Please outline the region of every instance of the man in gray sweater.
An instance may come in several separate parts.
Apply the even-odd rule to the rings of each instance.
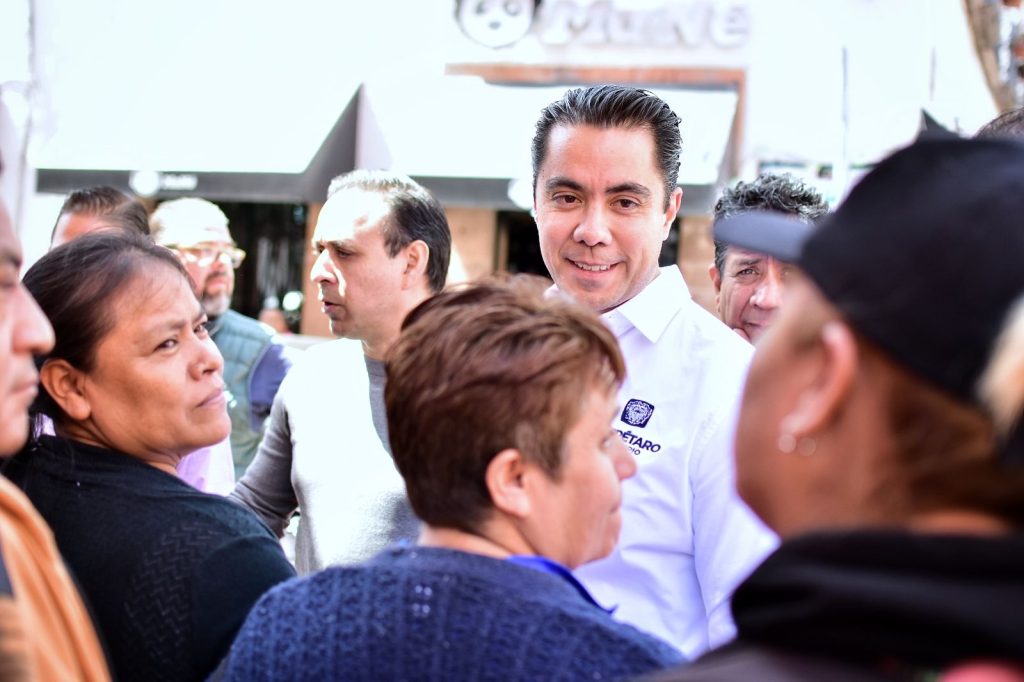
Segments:
[[[309,277],[317,284],[322,307],[338,340],[310,348],[285,378],[274,402],[266,435],[248,470],[231,496],[253,510],[280,537],[296,508],[302,510],[296,545],[296,567],[301,575],[330,565],[365,560],[393,541],[417,536],[418,524],[408,505],[403,482],[391,458],[383,402],[385,353],[397,338],[406,313],[444,287],[452,239],[444,211],[427,190],[405,176],[381,171],[356,171],[336,178],[329,187],[328,198],[319,215],[312,242],[316,258]]]

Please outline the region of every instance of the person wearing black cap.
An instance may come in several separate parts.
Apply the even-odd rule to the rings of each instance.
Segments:
[[[716,237],[799,264],[803,273],[789,282],[778,318],[758,345],[745,388],[736,441],[737,485],[744,500],[784,541],[737,590],[732,605],[739,636],[735,642],[657,680],[791,680],[932,679],[976,661],[1000,661],[1009,670],[1024,663],[1024,455],[1019,423],[1024,391],[1024,252],[1024,146],[1008,140],[925,139],[889,156],[861,181],[837,211],[799,237],[784,216],[746,213],[718,224]]]

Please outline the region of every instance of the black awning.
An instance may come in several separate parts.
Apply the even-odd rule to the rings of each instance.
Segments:
[[[196,196],[223,201],[285,202],[308,203],[324,202],[329,181],[337,175],[352,170],[355,164],[356,133],[358,122],[358,89],[356,89],[306,167],[299,172],[249,172],[232,170],[232,159],[226,158],[221,162],[225,170],[193,170],[186,168],[152,169],[147,157],[145,141],[139,145],[137,167],[109,170],[88,168],[89,157],[74,160],[76,167],[38,167],[36,191],[63,194],[79,188],[98,185],[110,185],[129,192],[162,199],[184,196]],[[267,135],[279,134],[277,130],[266,130]],[[163,134],[154,128],[152,136]],[[261,144],[260,140],[252,140],[253,145]]]

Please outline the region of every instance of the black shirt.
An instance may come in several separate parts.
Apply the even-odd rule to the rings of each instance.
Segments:
[[[97,630],[105,642],[115,676],[121,680],[196,680],[207,676],[225,655],[253,603],[270,587],[295,575],[275,537],[251,512],[221,497],[201,493],[176,477],[132,457],[61,438],[43,436],[9,463],[5,473],[23,490],[52,529],[60,552],[77,579],[97,622]]]

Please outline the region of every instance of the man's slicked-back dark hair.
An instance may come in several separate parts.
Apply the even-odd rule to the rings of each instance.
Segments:
[[[665,192],[664,205],[668,208],[669,198],[677,185],[682,145],[679,118],[664,101],[649,91],[633,87],[614,85],[602,85],[568,90],[562,98],[544,108],[537,123],[532,145],[533,187],[535,195],[538,175],[547,154],[547,146],[551,129],[556,126],[572,127],[586,125],[602,128],[645,128],[651,132],[655,147],[655,163],[663,179]]]
[[[352,189],[379,194],[389,209],[389,216],[384,231],[384,241],[390,257],[396,256],[402,248],[417,240],[423,241],[429,248],[427,271],[428,285],[433,293],[439,293],[444,287],[449,266],[451,247],[451,235],[446,215],[440,204],[428,190],[407,176],[389,171],[360,169],[334,178],[330,183],[327,194],[328,200],[340,191]]]
[[[51,235],[51,243],[56,234],[57,226],[62,216],[69,214],[82,214],[99,216],[109,218],[112,226],[144,235],[150,235],[147,210],[139,201],[110,186],[96,186],[72,191],[64,202],[59,213]]]
[[[777,174],[763,173],[750,182],[738,182],[734,187],[726,189],[716,203],[714,209],[714,221],[718,221],[739,214],[757,210],[773,211],[794,216],[806,222],[814,222],[829,212],[828,203],[816,189],[793,175],[786,173]],[[719,272],[723,271],[725,256],[729,245],[725,243],[715,239],[714,263]]]

